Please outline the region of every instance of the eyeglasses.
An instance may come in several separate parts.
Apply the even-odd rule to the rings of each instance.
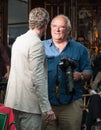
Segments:
[[[51,27],[54,29],[58,29],[62,31],[66,29],[66,26],[61,26],[53,25],[52,23]]]

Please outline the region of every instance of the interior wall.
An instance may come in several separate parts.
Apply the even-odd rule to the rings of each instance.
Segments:
[[[27,1],[25,2],[18,0],[8,0],[8,36],[10,40],[9,41],[16,38],[18,36],[22,34],[23,33],[25,33],[28,28],[28,3]]]
[[[101,43],[101,26],[100,28],[101,23],[101,4],[100,0],[92,0],[91,4],[90,1],[90,0],[53,0],[8,0],[8,35],[9,37],[14,39],[19,35],[20,35],[25,32],[28,28],[28,13],[32,8],[42,6],[40,7],[45,7],[48,11],[52,20],[53,15],[55,15],[59,13],[63,13],[67,15],[71,19],[72,27],[72,37],[76,39],[78,35],[84,35],[88,42],[89,42],[93,45]],[[45,38],[50,38],[50,25],[47,30],[47,32]],[[97,35],[95,34],[98,33]],[[99,4],[100,6],[98,6]]]
[[[16,0],[8,0],[8,24],[12,24],[16,23],[14,24],[18,23],[27,22],[28,16],[28,3],[23,2]]]

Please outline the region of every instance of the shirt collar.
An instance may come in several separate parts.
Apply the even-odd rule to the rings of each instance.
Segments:
[[[51,38],[50,47],[54,45],[53,40]],[[70,46],[70,39],[67,40],[68,44],[65,46]]]

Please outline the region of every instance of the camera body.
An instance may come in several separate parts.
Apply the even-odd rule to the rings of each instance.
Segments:
[[[67,76],[66,80],[67,84],[66,88],[68,93],[73,93],[75,89],[74,88],[74,83],[73,76],[73,72],[76,66],[76,65],[75,61],[69,58],[65,57],[64,57],[60,60],[59,65],[59,67],[64,71],[66,72],[66,78]]]

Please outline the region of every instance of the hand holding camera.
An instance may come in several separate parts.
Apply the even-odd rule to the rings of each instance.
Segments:
[[[75,62],[73,62],[75,61],[69,58],[63,57],[60,61],[59,66],[62,70],[66,72],[67,79],[66,77],[67,81],[67,92],[70,93],[74,92],[74,86],[73,73],[76,66]]]

